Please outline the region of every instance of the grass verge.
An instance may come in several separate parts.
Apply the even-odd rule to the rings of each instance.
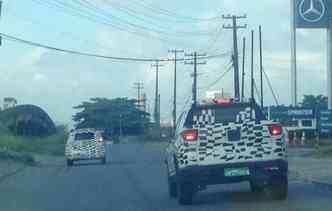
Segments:
[[[317,148],[316,149],[313,153],[313,156],[319,158],[332,158],[332,146],[321,146]]]
[[[0,159],[8,159],[29,164],[33,164],[35,161],[35,155],[63,156],[64,155],[66,139],[67,139],[67,134],[64,129],[58,129],[57,133],[51,136],[47,137],[25,137],[17,136],[7,133],[0,133]]]

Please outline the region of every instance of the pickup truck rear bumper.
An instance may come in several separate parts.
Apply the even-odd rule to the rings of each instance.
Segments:
[[[262,185],[269,184],[275,182],[281,178],[287,178],[288,172],[288,162],[285,160],[279,159],[277,160],[266,161],[252,162],[236,163],[228,164],[212,165],[204,166],[193,166],[184,168],[178,170],[175,176],[170,179],[174,179],[178,182],[182,183],[182,182],[195,184],[198,185],[207,185],[222,184],[235,183],[245,181],[251,181]],[[243,176],[225,176],[225,169],[233,169],[236,168],[249,168],[249,175]]]

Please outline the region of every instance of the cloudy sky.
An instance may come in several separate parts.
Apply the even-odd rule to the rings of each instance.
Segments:
[[[197,51],[211,55],[225,54],[225,56],[209,60],[206,65],[199,66],[199,77],[200,97],[204,96],[205,90],[223,90],[232,93],[232,73],[228,73],[225,77],[213,86],[209,87],[227,68],[232,50],[232,31],[222,29],[222,25],[229,23],[221,18],[221,14],[247,14],[248,18],[239,22],[248,24],[248,28],[239,30],[239,38],[245,37],[249,40],[250,30],[257,30],[260,24],[263,28],[264,52],[264,66],[277,93],[280,103],[290,105],[290,0],[206,0],[202,1],[176,0],[49,0],[4,0],[0,28],[1,32],[27,40],[62,48],[111,56],[149,58],[171,58],[167,51],[174,48],[183,49],[188,53]],[[72,107],[92,97],[135,97],[136,92],[133,88],[133,83],[142,81],[149,101],[151,112],[153,107],[155,75],[150,62],[120,62],[66,54],[25,45],[4,39],[0,52],[0,97],[14,97],[22,104],[36,104],[45,109],[56,122],[68,123],[74,113]],[[299,96],[305,94],[325,94],[326,86],[326,30],[298,30]],[[160,88],[163,120],[169,120],[171,115],[173,64],[165,63],[160,72]],[[179,110],[190,96],[192,66],[179,63]],[[266,99],[268,104],[274,103],[271,93],[266,85]],[[258,62],[257,36],[256,38],[256,67]]]

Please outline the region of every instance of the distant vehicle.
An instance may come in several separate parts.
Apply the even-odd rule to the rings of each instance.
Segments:
[[[65,152],[68,166],[72,166],[74,163],[74,161],[87,160],[100,160],[104,165],[106,162],[106,144],[104,139],[102,135],[102,131],[100,131],[93,129],[79,129],[73,131],[70,135],[67,142]]]
[[[284,130],[279,123],[267,120],[258,105],[254,103],[236,103],[230,98],[214,100],[210,103],[194,106],[187,110],[178,123],[175,139],[171,141],[166,150],[166,162],[168,182],[168,188],[170,197],[177,197],[179,204],[191,204],[195,193],[206,188],[209,185],[233,183],[248,181],[253,192],[258,192],[268,189],[274,199],[282,200],[287,198],[288,190],[288,165],[286,153],[286,147]]]

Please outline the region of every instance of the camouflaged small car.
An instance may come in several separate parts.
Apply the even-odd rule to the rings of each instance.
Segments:
[[[280,124],[266,119],[261,110],[255,103],[235,103],[230,99],[216,101],[212,104],[200,105],[192,107],[182,115],[178,124],[175,138],[170,143],[166,151],[166,161],[169,195],[172,197],[177,197],[180,204],[191,204],[195,193],[206,188],[209,185],[233,183],[248,181],[253,192],[257,192],[266,190],[271,194],[273,198],[281,200],[287,198],[288,188],[288,165],[286,152],[285,135]]]
[[[69,137],[66,146],[65,154],[67,159],[67,165],[72,167],[74,161],[87,160],[100,160],[104,165],[106,162],[106,144],[104,140],[102,135],[102,131],[100,131],[93,129],[80,129],[72,132]]]

